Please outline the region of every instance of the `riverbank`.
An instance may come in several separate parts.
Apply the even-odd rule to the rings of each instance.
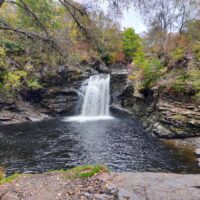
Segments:
[[[84,178],[69,178],[67,173],[63,171],[57,172],[52,172],[41,174],[27,174],[21,175],[18,179],[14,180],[10,183],[7,183],[0,185],[0,200],[11,200],[13,199],[18,200],[57,200],[55,199],[64,200],[68,199],[71,200],[76,200],[80,199],[87,200],[89,199],[108,200],[159,200],[169,198],[167,199],[180,200],[199,200],[200,194],[200,175],[191,175],[164,173],[110,173],[103,170],[93,174],[93,176]],[[89,170],[85,169],[82,173],[86,174]]]

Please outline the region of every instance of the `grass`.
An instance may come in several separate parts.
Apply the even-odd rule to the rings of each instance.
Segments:
[[[84,178],[88,178],[100,173],[107,172],[108,172],[108,171],[107,167],[106,167],[102,165],[96,165],[94,166],[90,165],[86,165],[84,166],[80,166],[67,170],[60,170],[50,171],[53,172],[58,172],[65,173],[66,178],[71,179],[76,179],[80,178],[80,179]]]
[[[17,179],[21,176],[21,174],[16,173],[10,176],[6,177],[5,176],[4,169],[2,168],[0,168],[0,184],[10,183]]]
[[[66,170],[60,170],[48,171],[51,172],[64,173],[66,178],[69,179],[79,179],[88,178],[100,173],[107,172],[108,172],[108,170],[106,166],[100,165],[96,165],[94,166],[90,165],[86,165],[84,166],[79,166],[72,169]],[[0,167],[0,185],[2,184],[14,182],[12,181],[16,180],[22,176],[22,174],[20,174],[16,173],[10,176],[6,177],[4,171],[4,169]]]
[[[159,87],[161,92],[162,91],[169,94],[176,95],[186,96],[186,95],[190,97],[194,100],[198,102],[199,102],[200,98],[200,69],[196,68],[195,68],[184,71],[183,69],[173,70],[167,74],[166,73],[164,77],[159,83]]]
[[[21,177],[21,174],[16,173],[8,177],[4,177],[4,178],[0,180],[0,184],[10,183],[17,179]]]

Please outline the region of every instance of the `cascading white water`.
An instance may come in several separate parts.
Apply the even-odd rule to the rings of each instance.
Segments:
[[[109,114],[110,93],[110,75],[96,75],[90,77],[88,82],[86,88],[83,105],[82,108],[81,116],[108,116]]]
[[[92,76],[82,84],[81,90],[83,94],[84,98],[83,99],[83,103],[81,111],[81,113],[79,116],[69,117],[64,120],[67,121],[77,121],[81,122],[85,121],[100,120],[113,119],[109,112],[110,94],[110,75],[108,74],[102,74],[100,75],[96,75]]]

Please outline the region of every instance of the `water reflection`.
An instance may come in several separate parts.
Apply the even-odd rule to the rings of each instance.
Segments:
[[[0,165],[4,165],[7,169],[9,174],[15,171],[24,172],[28,171],[35,172],[41,172],[54,169],[69,168],[77,165],[101,163],[106,164],[114,171],[157,171],[162,172],[167,171],[185,173],[200,173],[195,159],[188,159],[187,155],[177,149],[170,148],[169,146],[164,145],[150,134],[143,131],[143,128],[139,122],[133,121],[127,116],[115,117],[115,120],[103,120],[83,123],[69,122],[64,122],[60,119],[41,122],[19,124],[6,126],[1,126],[1,130],[4,140],[0,142]]]

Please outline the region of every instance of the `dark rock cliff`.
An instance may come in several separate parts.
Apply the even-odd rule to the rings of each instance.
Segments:
[[[157,137],[169,139],[174,138],[184,138],[200,136],[200,105],[188,96],[186,97],[178,97],[165,92],[157,87],[150,89],[142,89],[139,93],[135,91],[134,87],[134,83],[128,80],[128,73],[115,72],[111,74],[111,107],[124,110],[137,117],[142,120],[145,127],[149,130],[153,132]]]
[[[67,115],[71,115],[76,113],[76,109],[78,104],[79,89],[83,81],[91,75],[97,74],[98,72],[91,68],[81,70],[63,70],[56,74],[49,76],[45,76],[41,79],[43,87],[42,89],[21,91],[18,99],[9,103],[1,101],[0,104],[0,123],[5,124],[28,121],[26,120],[36,121],[63,114]]]

